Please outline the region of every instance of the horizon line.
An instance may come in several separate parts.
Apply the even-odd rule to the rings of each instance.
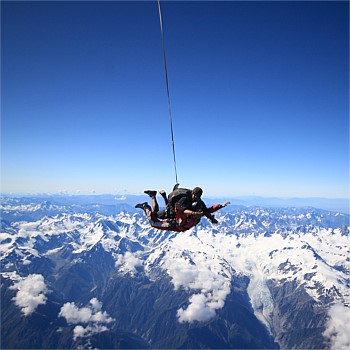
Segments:
[[[81,192],[71,193],[67,191],[61,191],[53,193],[49,192],[19,192],[15,193],[9,192],[0,192],[0,196],[7,196],[11,197],[24,196],[30,196],[34,197],[43,196],[71,196],[69,197],[78,196],[139,196],[146,195],[143,193],[127,193],[97,192]],[[245,198],[254,198],[277,199],[315,199],[338,200],[345,200],[350,202],[350,197],[333,197],[311,196],[298,196],[276,195],[266,195],[245,194],[236,196],[232,195],[223,196],[219,195],[217,196],[209,195],[207,196],[203,195],[204,198],[212,199],[219,198],[238,198],[236,199]]]

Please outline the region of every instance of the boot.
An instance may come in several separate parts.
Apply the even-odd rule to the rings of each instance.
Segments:
[[[151,197],[151,198],[156,196],[157,192],[158,191],[152,190],[146,190],[143,192]]]
[[[145,208],[145,207],[149,206],[147,202],[143,202],[145,203],[140,203],[135,205],[135,209],[136,208],[144,210]]]

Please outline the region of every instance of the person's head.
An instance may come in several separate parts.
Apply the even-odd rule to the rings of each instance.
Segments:
[[[192,191],[192,198],[193,200],[197,200],[200,199],[201,195],[202,197],[203,190],[199,187],[195,187]]]

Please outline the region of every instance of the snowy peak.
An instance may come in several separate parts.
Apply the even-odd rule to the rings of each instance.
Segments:
[[[111,213],[109,205],[57,205],[49,202],[31,203],[12,200],[2,204],[3,221],[0,236],[0,247],[2,255],[2,274],[10,283],[12,292],[28,285],[26,281],[34,281],[38,285],[36,297],[43,302],[29,308],[27,316],[51,300],[49,290],[66,297],[62,302],[63,311],[90,312],[92,306],[76,305],[68,297],[79,299],[87,305],[92,300],[96,305],[106,301],[106,320],[116,319],[118,311],[108,304],[109,297],[105,293],[111,288],[119,288],[112,281],[121,278],[124,283],[131,283],[127,288],[147,288],[137,284],[144,280],[148,289],[153,285],[168,283],[173,287],[162,287],[183,300],[172,307],[174,319],[178,327],[212,322],[223,315],[234,293],[243,293],[249,302],[254,316],[283,347],[307,347],[315,340],[312,336],[297,340],[288,336],[290,327],[300,327],[293,323],[293,314],[299,313],[312,329],[319,329],[318,338],[331,343],[339,340],[331,336],[328,330],[336,324],[336,319],[340,310],[347,311],[350,304],[349,282],[350,264],[348,216],[311,208],[305,209],[293,208],[289,209],[241,208],[217,214],[218,224],[213,226],[205,217],[197,227],[182,233],[155,230],[150,226],[142,211],[122,211]],[[317,323],[307,311],[311,304],[315,313],[323,315],[323,322]],[[85,326],[75,331],[75,340],[91,333]],[[95,328],[90,323],[87,327],[103,331],[109,326],[107,322]],[[289,298],[292,294],[298,296],[295,301]],[[339,337],[344,336],[340,329]],[[123,290],[120,297],[125,298]],[[231,346],[226,339],[226,346]]]

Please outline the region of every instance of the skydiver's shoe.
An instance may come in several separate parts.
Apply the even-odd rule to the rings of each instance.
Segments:
[[[178,182],[177,184],[174,185],[173,190],[174,192],[179,186]]]
[[[158,191],[152,190],[146,190],[143,192],[151,197],[151,198],[156,196],[157,192]]]
[[[168,205],[168,199],[166,195],[166,191],[164,190],[160,190],[159,192],[161,196],[162,196],[164,200],[166,205]]]
[[[140,203],[135,205],[135,209],[136,208],[144,210],[145,208],[145,207],[149,206],[147,202],[143,202],[145,203]]]

